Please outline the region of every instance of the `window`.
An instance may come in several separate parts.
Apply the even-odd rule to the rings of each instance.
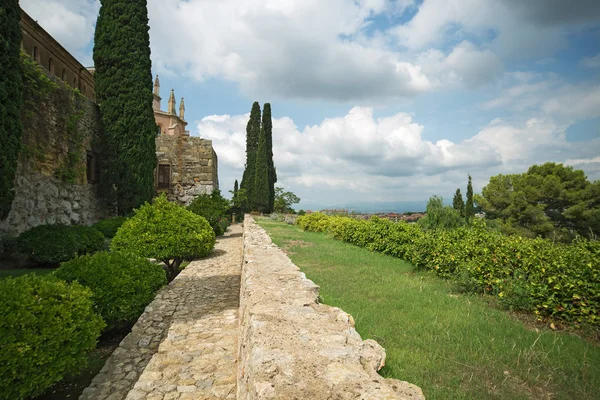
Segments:
[[[64,67],[61,74],[61,77],[62,81],[66,83],[67,79],[67,71]]]
[[[34,46],[33,49],[33,57],[34,61],[38,62],[38,51],[37,46]]]
[[[48,62],[48,69],[50,72],[50,73],[54,74],[54,66],[52,58],[50,58]]]
[[[73,79],[73,83],[72,87],[75,88],[77,88],[77,77],[74,77]]]
[[[158,166],[157,181],[157,187],[160,189],[167,189],[170,187],[171,173],[171,166],[166,164],[162,164]]]
[[[85,85],[84,84],[82,93],[85,97],[87,93],[87,86]]]
[[[87,151],[87,160],[86,164],[87,170],[87,182],[91,184],[97,183],[99,179],[100,167],[99,163],[97,159],[97,154],[91,151]]]

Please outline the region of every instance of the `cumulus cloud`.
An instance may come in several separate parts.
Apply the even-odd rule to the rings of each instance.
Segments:
[[[160,70],[168,70],[193,77],[199,80],[214,77],[237,82],[246,94],[261,94],[291,98],[318,98],[330,100],[339,100],[410,96],[428,89],[430,83],[419,67],[402,59],[395,53],[378,46],[352,39],[359,35],[368,24],[367,18],[386,11],[388,3],[382,0],[335,0],[324,2],[316,0],[297,1],[251,0],[241,2],[234,0],[192,0],[185,2],[174,0],[149,1],[149,10],[154,64]]]

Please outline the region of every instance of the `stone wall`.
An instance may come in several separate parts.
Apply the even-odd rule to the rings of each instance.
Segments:
[[[187,205],[198,195],[209,194],[215,189],[219,189],[218,176],[218,163],[217,156],[212,146],[212,141],[184,134],[179,136],[159,135],[156,140],[156,145],[158,165],[171,165],[171,186],[166,192],[169,199]]]
[[[100,133],[101,126],[98,106],[31,62],[25,64],[27,77],[24,100],[23,117],[24,128],[16,178],[14,187],[15,196],[10,213],[4,221],[0,221],[0,234],[16,235],[32,227],[42,224],[90,224],[96,222],[104,213],[97,195],[97,185],[88,182],[88,167],[93,167],[93,161],[88,166],[88,155],[92,161],[97,157],[96,139]],[[91,171],[89,178],[93,177],[96,171]]]
[[[266,232],[256,225],[250,216],[246,215],[244,223],[243,252],[240,299],[240,344],[238,358],[238,399],[424,399],[422,392],[418,387],[402,381],[383,378],[376,373],[385,363],[385,351],[378,343],[370,339],[363,341],[355,329],[353,318],[340,309],[318,303],[318,286],[306,278],[284,253],[272,243]]]

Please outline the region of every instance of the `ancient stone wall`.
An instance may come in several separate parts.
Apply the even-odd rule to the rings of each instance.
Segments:
[[[378,343],[370,339],[363,341],[355,329],[353,318],[340,309],[318,303],[318,286],[306,278],[284,253],[272,243],[265,231],[256,225],[250,216],[246,215],[244,223],[243,252],[240,299],[240,344],[238,358],[238,399],[425,399],[418,387],[399,380],[382,378],[377,372],[385,363],[385,351]]]
[[[92,224],[104,213],[97,195],[97,185],[89,181],[97,179],[96,163],[98,155],[97,140],[101,127],[98,106],[31,62],[25,59],[26,79],[23,113],[23,122],[24,128],[17,172],[14,186],[15,196],[10,213],[4,221],[0,221],[0,234],[16,235],[36,225],[57,223],[68,224]]]
[[[166,191],[169,200],[174,201],[187,205],[197,196],[203,194],[209,194],[215,189],[219,189],[218,176],[218,165],[217,156],[212,146],[212,141],[184,134],[179,136],[159,135],[156,140],[156,145],[158,165],[170,165],[170,186]]]

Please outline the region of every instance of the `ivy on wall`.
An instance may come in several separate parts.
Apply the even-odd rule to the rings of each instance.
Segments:
[[[21,29],[19,24],[20,16],[20,10],[18,0],[5,0],[0,3],[0,142],[0,220],[5,219],[9,214],[14,197],[13,185],[17,167],[18,154],[21,142],[22,130],[21,115],[23,86],[21,72],[21,64],[19,59],[21,36]]]

